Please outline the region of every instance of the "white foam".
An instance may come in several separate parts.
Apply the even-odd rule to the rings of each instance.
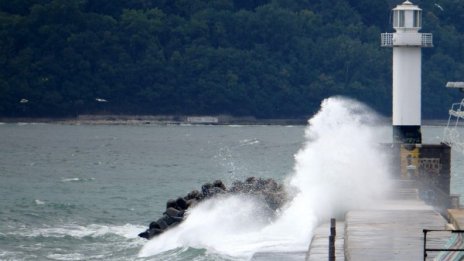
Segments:
[[[45,202],[38,199],[35,200],[36,205],[44,205],[45,203]]]
[[[51,254],[47,255],[48,260],[49,259],[56,260],[61,260],[65,261],[70,260],[84,260],[85,256],[83,254],[75,253],[70,253],[68,254]]]
[[[0,260],[20,260],[20,258],[15,258],[22,255],[22,253],[18,251],[9,251],[1,250],[0,248]]]
[[[261,142],[257,139],[253,138],[254,139],[245,139],[240,141],[240,145],[242,146],[253,145],[258,144]]]
[[[83,226],[71,224],[72,225],[65,225],[57,227],[38,228],[31,231],[30,229],[23,229],[19,232],[22,236],[31,237],[43,236],[44,237],[62,237],[69,236],[77,238],[89,237],[99,237],[104,236],[110,234],[116,235],[130,239],[138,237],[138,233],[146,228],[143,226],[128,224],[117,226],[93,224],[87,226]]]
[[[350,100],[338,98],[330,98],[323,102],[321,111],[310,120],[305,134],[307,142],[304,146],[295,156],[294,174],[288,179],[290,185],[299,191],[305,205],[311,205],[312,209],[317,211],[316,216],[326,218],[337,214],[336,210],[344,211],[355,208],[364,208],[377,198],[382,197],[388,188],[389,180],[389,163],[387,155],[378,144],[386,138],[378,135],[383,134],[381,126],[376,126],[377,118],[368,108],[361,104]]]
[[[322,103],[321,109],[310,121],[305,135],[306,141],[303,147],[295,156],[295,166],[292,174],[288,176],[286,182],[289,192],[293,197],[276,220],[262,218],[261,207],[256,201],[247,198],[231,197],[204,202],[192,210],[187,219],[180,225],[149,241],[139,252],[140,257],[152,256],[172,249],[186,247],[203,248],[210,252],[223,255],[249,259],[253,253],[261,251],[305,251],[309,245],[314,228],[322,221],[353,208],[367,208],[374,198],[382,196],[387,189],[389,171],[387,158],[378,145],[386,137],[380,137],[383,133],[376,125],[376,116],[365,106],[354,101],[341,98],[329,98]]]
[[[53,260],[69,261],[70,260],[91,260],[104,259],[105,257],[105,255],[94,255],[90,256],[78,253],[69,253],[63,254],[53,253],[55,254],[51,254],[47,255],[47,258]]]
[[[64,178],[60,181],[65,182],[75,182],[80,181],[80,178]]]
[[[74,177],[70,178],[63,178],[62,177],[61,182],[81,182],[92,181],[96,179],[94,178],[83,178],[77,177]]]
[[[256,235],[268,224],[270,216],[268,210],[258,203],[256,199],[242,196],[230,196],[225,198],[208,200],[200,204],[190,212],[185,222],[154,239],[149,241],[140,252],[141,257],[149,256],[180,247],[184,246],[188,246],[196,248],[204,248],[210,251],[233,256],[239,253],[245,254],[252,244],[258,244],[260,241],[253,242],[249,241],[247,245],[241,244],[244,240],[252,238],[256,239]]]

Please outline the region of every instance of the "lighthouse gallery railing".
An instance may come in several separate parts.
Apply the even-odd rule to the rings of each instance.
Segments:
[[[415,46],[428,47],[433,47],[433,37],[432,33],[420,33],[420,41],[417,42],[417,44],[411,44]],[[395,33],[382,33],[381,36],[381,47],[394,47],[395,45],[395,41],[394,37]],[[405,44],[401,44],[402,47]]]

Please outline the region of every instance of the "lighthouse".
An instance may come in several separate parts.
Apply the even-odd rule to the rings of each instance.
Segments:
[[[393,143],[418,144],[422,143],[421,130],[421,48],[426,47],[433,47],[433,39],[431,33],[419,33],[422,26],[422,11],[420,8],[409,1],[405,1],[401,5],[397,5],[392,11],[392,22],[395,33],[381,33],[381,47],[393,47],[393,71],[392,75],[393,95],[393,113],[392,117],[393,131]]]

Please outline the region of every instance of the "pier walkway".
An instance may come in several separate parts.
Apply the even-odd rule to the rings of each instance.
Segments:
[[[346,214],[345,226],[344,255],[345,260],[423,260],[423,229],[445,229],[447,222],[441,215],[430,207],[419,201],[403,201],[399,200],[382,206],[374,210],[365,210],[351,211]],[[433,238],[427,241],[427,246],[431,248],[443,248],[451,235],[447,232],[434,233]],[[432,259],[438,252],[428,253],[428,258]]]
[[[431,206],[419,199],[418,190],[414,187],[414,183],[409,181],[399,181],[389,200],[381,201],[373,208],[362,210],[353,210],[345,213],[345,221],[336,223],[335,256],[337,261],[344,260],[362,261],[367,260],[385,261],[398,260],[424,260],[424,236],[423,229],[430,229],[443,230],[448,228],[464,230],[464,209],[455,209],[447,210],[451,226],[445,218]],[[309,261],[328,260],[330,225],[326,223],[319,226],[314,232],[313,237],[307,252],[281,253],[268,252],[264,253],[256,253],[251,260],[296,260]],[[450,239],[450,231],[436,232],[427,234],[427,248],[444,248]],[[427,260],[433,260],[440,252],[427,252]]]
[[[353,210],[346,213],[344,223],[343,242],[336,241],[336,260],[351,260],[355,261],[362,260],[423,260],[424,237],[423,229],[436,229],[441,230],[446,228],[447,220],[430,206],[419,199],[418,191],[413,181],[397,180],[389,200],[381,201],[373,208],[362,210]],[[427,248],[443,248],[451,236],[449,232],[435,232],[427,241]],[[307,261],[328,260],[328,250],[322,253],[315,236],[308,251]],[[429,252],[426,260],[432,260],[439,253]],[[343,251],[340,251],[340,244],[342,244]],[[337,227],[337,234],[341,231]],[[330,230],[326,230],[327,235]],[[317,257],[312,257],[313,253]]]

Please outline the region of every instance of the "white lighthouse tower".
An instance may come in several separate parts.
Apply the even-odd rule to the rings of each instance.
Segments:
[[[421,47],[433,47],[432,33],[418,33],[422,25],[422,11],[418,6],[413,4],[409,1],[405,1],[401,5],[397,5],[393,10],[393,27],[396,33],[385,33],[381,34],[381,47],[393,47],[393,127],[393,143],[400,143],[417,144],[422,142],[421,131]]]

